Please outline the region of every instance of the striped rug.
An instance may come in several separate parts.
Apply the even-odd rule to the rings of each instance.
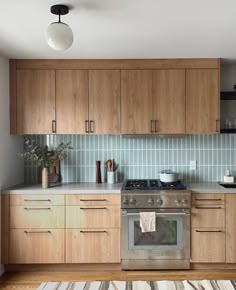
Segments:
[[[203,280],[199,281],[187,280],[182,281],[122,281],[109,281],[77,282],[52,282],[42,283],[38,289],[39,290],[75,290],[220,290],[232,290],[236,289],[236,280]]]

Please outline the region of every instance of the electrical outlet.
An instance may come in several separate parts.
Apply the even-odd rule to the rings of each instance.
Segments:
[[[190,163],[190,170],[197,170],[197,160],[191,160]]]

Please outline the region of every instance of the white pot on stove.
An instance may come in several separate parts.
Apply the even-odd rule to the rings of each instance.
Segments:
[[[174,172],[171,170],[164,170],[160,172],[159,177],[161,182],[170,183],[171,183],[175,182],[179,180],[179,173],[175,172]]]

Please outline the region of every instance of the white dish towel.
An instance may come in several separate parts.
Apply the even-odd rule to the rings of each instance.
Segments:
[[[144,232],[152,232],[156,231],[156,213],[154,212],[140,212],[140,223],[141,231]]]

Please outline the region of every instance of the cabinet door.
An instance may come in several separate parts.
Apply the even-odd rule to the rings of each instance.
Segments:
[[[17,75],[17,134],[49,134],[53,133],[52,123],[55,118],[55,70],[18,70]]]
[[[236,195],[234,194],[226,194],[226,262],[229,263],[236,263]]]
[[[208,134],[215,133],[219,132],[220,128],[219,119],[219,104],[220,100],[219,95],[219,71],[216,69],[188,69],[186,72],[186,132],[193,134]]]
[[[103,134],[120,134],[120,70],[89,70],[89,105],[90,133]]]
[[[56,132],[60,134],[77,134],[86,133],[86,120],[88,120],[88,70],[58,70],[56,73]]]
[[[198,229],[192,229],[191,234],[191,261],[197,263],[225,263],[225,230],[221,228],[202,228]]]
[[[10,229],[10,247],[9,251],[10,259],[10,264],[39,263],[64,263],[65,248],[64,235],[64,229]]]
[[[156,122],[155,127],[157,133],[180,134],[185,133],[185,70],[154,70],[153,73],[153,118]]]
[[[120,263],[120,229],[92,229],[88,230],[70,229],[66,229],[66,263]]]
[[[123,70],[121,73],[121,128],[122,134],[143,134],[152,133],[152,94],[152,71],[148,70]]]

